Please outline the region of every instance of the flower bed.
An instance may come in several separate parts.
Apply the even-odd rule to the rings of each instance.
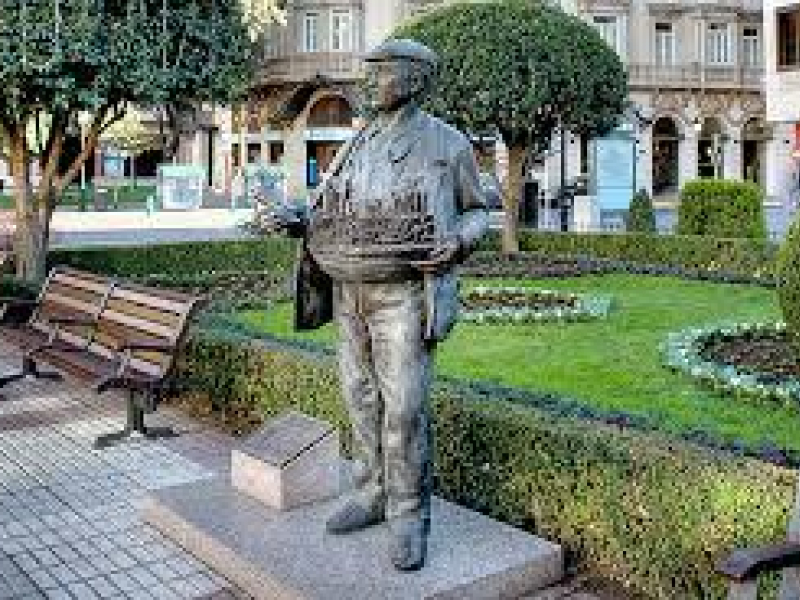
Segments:
[[[610,296],[589,294],[575,294],[539,289],[519,287],[482,287],[477,287],[462,295],[460,318],[465,321],[482,324],[503,322],[520,323],[555,321],[578,321],[605,317],[610,309],[611,301]]]
[[[788,406],[797,407],[800,400],[800,379],[786,374],[779,376],[737,364],[727,364],[712,359],[710,355],[719,355],[719,348],[714,348],[715,352],[709,354],[708,350],[727,341],[749,340],[756,346],[760,340],[773,340],[784,338],[786,329],[785,322],[770,323],[739,323],[716,326],[692,328],[670,335],[663,348],[665,355],[665,364],[672,369],[684,372],[719,391],[781,402]]]

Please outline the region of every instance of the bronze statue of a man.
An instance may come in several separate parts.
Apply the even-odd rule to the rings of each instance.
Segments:
[[[424,565],[429,527],[431,484],[431,439],[428,402],[433,348],[447,335],[454,321],[458,304],[455,264],[465,258],[488,225],[472,144],[462,133],[420,110],[419,103],[427,93],[436,69],[437,55],[425,46],[410,40],[388,40],[366,56],[368,76],[373,85],[374,118],[341,149],[305,213],[274,212],[273,219],[293,235],[305,237],[304,248],[318,274],[331,278],[333,312],[340,328],[339,360],[341,383],[361,459],[356,464],[355,489],[327,522],[328,533],[341,534],[389,521],[391,561],[399,571],[417,570]],[[326,307],[308,303],[308,297],[299,295],[298,327],[307,327],[309,305],[314,327]],[[385,252],[358,252],[354,239],[373,248],[383,245]],[[299,270],[300,277],[309,276],[308,265]]]

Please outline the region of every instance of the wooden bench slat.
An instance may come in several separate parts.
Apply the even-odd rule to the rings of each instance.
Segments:
[[[92,278],[80,276],[75,273],[60,273],[54,278],[54,282],[67,285],[70,287],[88,291],[102,296],[108,289],[108,280],[95,277]]]
[[[118,298],[111,298],[106,307],[107,311],[113,311],[121,313],[147,321],[163,325],[172,329],[179,328],[183,317],[175,313],[162,311],[152,307],[121,300]]]
[[[178,332],[174,329],[163,325],[135,317],[113,310],[104,310],[101,314],[100,320],[103,322],[111,321],[116,323],[126,325],[138,332],[146,332],[161,336],[166,339],[174,339]]]
[[[161,294],[161,290],[157,290],[158,295],[145,293],[140,290],[125,286],[121,286],[112,292],[112,299],[120,298],[126,300],[136,303],[157,308],[174,313],[178,315],[182,315],[189,311],[194,303],[193,299],[188,297],[182,301],[173,297],[172,298]]]

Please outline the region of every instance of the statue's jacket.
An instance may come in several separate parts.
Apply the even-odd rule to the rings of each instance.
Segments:
[[[427,210],[432,216],[437,235],[444,237],[459,236],[463,249],[471,248],[484,233],[487,225],[484,196],[480,186],[477,168],[471,143],[462,133],[440,120],[412,106],[403,109],[389,127],[368,125],[340,150],[310,207],[311,226],[303,249],[306,264],[298,267],[298,304],[296,324],[299,328],[315,327],[332,313],[328,306],[330,291],[324,290],[324,301],[308,297],[309,278],[324,279],[323,273],[336,281],[365,282],[400,281],[422,279],[420,272],[404,259],[376,257],[353,257],[346,254],[316,252],[313,223],[315,210],[320,210],[326,194],[347,192],[359,209],[364,209],[364,203],[379,203],[413,189],[426,198]],[[451,329],[457,315],[458,303],[457,275],[451,269],[426,280],[427,337],[431,340],[442,340]]]

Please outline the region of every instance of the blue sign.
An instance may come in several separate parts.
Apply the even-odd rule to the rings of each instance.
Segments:
[[[602,210],[611,210],[628,209],[632,195],[635,191],[635,146],[633,138],[627,133],[619,131],[595,140],[594,175],[594,193],[598,207]]]
[[[103,175],[110,177],[120,177],[124,176],[124,157],[112,155],[108,155],[103,157]]]

